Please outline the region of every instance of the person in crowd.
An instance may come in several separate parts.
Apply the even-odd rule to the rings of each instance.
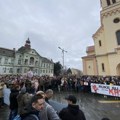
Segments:
[[[17,97],[18,107],[18,113],[19,115],[23,113],[24,113],[25,103],[23,102],[24,98],[23,96],[26,94],[26,88],[21,88],[21,89]]]
[[[0,82],[0,108],[2,108],[4,104],[3,97],[3,92],[4,82]]]
[[[46,89],[45,96],[45,100],[49,105],[49,99],[53,97],[53,90],[52,89],[48,89],[47,91]]]
[[[17,95],[18,109],[18,114],[21,116],[25,114],[26,112],[27,114],[27,107],[33,95],[32,88],[31,87],[27,89],[24,87],[23,87],[20,92],[18,96]]]
[[[40,117],[39,113],[44,107],[45,100],[44,99],[42,95],[34,95],[31,100],[30,103],[27,108],[28,112],[24,114],[21,118],[21,120],[42,120]]]
[[[17,114],[18,110],[18,106],[17,97],[19,93],[19,88],[21,87],[17,86],[19,85],[13,84],[11,89],[10,98],[9,96],[10,103],[10,107],[9,105],[10,111],[9,120],[13,120],[14,118]]]
[[[86,120],[84,113],[83,114],[82,110],[80,110],[78,105],[76,105],[77,100],[75,96],[73,95],[69,95],[69,96],[65,98],[67,100],[68,104],[68,106],[67,107],[62,109],[59,113],[59,118],[60,116],[61,120]]]
[[[41,120],[60,120],[60,119],[53,107],[46,102],[44,104],[44,109],[40,110],[40,116]],[[41,95],[44,97],[45,100],[45,93],[43,91],[39,91],[36,93],[38,96]]]

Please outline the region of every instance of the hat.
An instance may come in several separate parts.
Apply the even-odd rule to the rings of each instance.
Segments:
[[[67,100],[71,101],[73,101],[71,102],[75,104],[77,101],[76,97],[74,95],[70,95],[64,98]]]

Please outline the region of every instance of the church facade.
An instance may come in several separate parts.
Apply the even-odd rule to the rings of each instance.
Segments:
[[[0,48],[0,74],[21,74],[25,75],[30,71],[32,71],[34,75],[40,75],[38,76],[46,75],[53,76],[54,70],[54,65],[53,61],[39,55],[36,50],[31,48],[31,43],[29,39],[28,37],[28,41],[27,39],[25,45],[21,47],[17,50],[15,50],[15,48],[12,50],[4,48]]]
[[[94,46],[88,46],[86,51],[87,55],[87,56],[82,57],[83,63],[83,71],[84,75],[101,75],[105,76],[107,75],[120,76],[120,0],[102,0],[100,1],[102,9],[100,12],[100,19],[101,25],[94,35],[93,33]]]

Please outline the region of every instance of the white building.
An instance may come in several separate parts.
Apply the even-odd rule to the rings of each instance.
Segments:
[[[12,50],[4,48],[0,48],[0,74],[26,74],[29,70],[33,71],[33,74],[42,76],[43,75],[48,75],[53,76],[54,69],[54,65],[53,61],[39,55],[36,50],[31,48],[29,37],[27,41],[26,39],[26,42],[24,46],[20,47],[17,51],[14,49]]]

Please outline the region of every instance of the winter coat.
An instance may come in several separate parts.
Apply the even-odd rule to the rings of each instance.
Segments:
[[[53,107],[46,102],[45,101],[45,106],[43,110],[40,111],[40,116],[41,120],[60,120],[60,119]]]
[[[39,111],[36,110],[34,109],[32,109],[32,110],[25,114],[24,115],[21,115],[21,120],[41,120],[39,115]],[[37,116],[35,117],[35,116]],[[36,118],[37,117],[37,118]]]
[[[3,96],[3,87],[4,83],[2,82],[0,82],[0,98],[4,97]]]
[[[18,104],[18,108],[19,106],[18,110],[18,114],[20,114],[20,115],[28,112],[27,108],[29,104],[29,102],[30,102],[33,95],[28,93],[20,93],[17,98]]]
[[[19,90],[13,89],[12,88],[10,95],[10,99],[9,97],[10,101],[10,106],[9,106],[11,110],[19,109],[18,108],[18,106],[17,97],[19,93]]]
[[[0,91],[0,98],[3,98],[3,88],[1,86]]]
[[[64,108],[60,111],[59,116],[61,119],[62,120],[86,120],[86,119],[83,112],[80,110],[78,105],[70,105],[70,104],[65,108]]]

